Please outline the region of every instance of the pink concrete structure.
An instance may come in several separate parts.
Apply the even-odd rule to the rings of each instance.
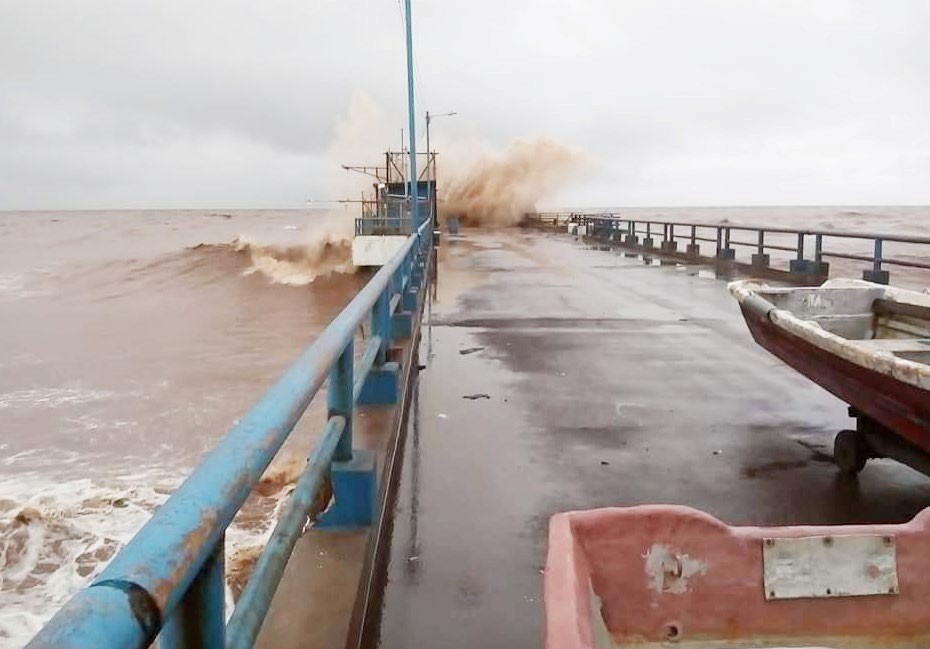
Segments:
[[[849,647],[930,647],[930,508],[902,525],[759,527],[730,527],[705,513],[682,506],[651,505],[563,513],[551,517],[545,579],[546,649],[659,645],[697,645],[719,647],[808,646]]]

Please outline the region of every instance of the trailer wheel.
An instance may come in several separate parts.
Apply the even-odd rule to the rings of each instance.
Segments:
[[[858,432],[851,430],[842,430],[836,436],[834,442],[834,462],[842,473],[849,475],[855,475],[862,471],[869,457],[867,445],[864,439]]]

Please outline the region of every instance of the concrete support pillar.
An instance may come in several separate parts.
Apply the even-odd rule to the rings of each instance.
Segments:
[[[814,261],[812,270],[813,274],[824,277],[824,278],[828,277],[829,273],[830,266],[829,262],[819,261]]]
[[[888,284],[890,280],[890,272],[886,270],[873,271],[875,270],[864,270],[862,276],[864,280],[880,284]]]
[[[408,290],[403,293],[400,305],[400,310],[403,312],[414,312],[417,310],[418,292],[417,290]]]
[[[392,315],[392,340],[404,340],[409,339],[412,334],[412,313],[408,312],[399,312]]]
[[[372,368],[367,376],[357,401],[357,405],[389,405],[397,403],[399,394],[399,385],[400,365],[396,362],[387,362],[380,366]]]
[[[347,462],[332,462],[330,472],[335,503],[325,512],[318,517],[314,525],[315,529],[343,530],[370,526],[376,515],[377,497],[376,454],[373,450],[355,449],[351,460]]]

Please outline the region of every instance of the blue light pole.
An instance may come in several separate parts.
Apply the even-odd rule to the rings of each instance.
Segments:
[[[414,87],[413,48],[411,5],[411,0],[405,0],[406,39],[407,72],[408,94],[408,118],[410,169],[409,190],[408,194],[411,201],[410,213],[414,232],[420,226],[419,211],[419,205],[416,142]]]

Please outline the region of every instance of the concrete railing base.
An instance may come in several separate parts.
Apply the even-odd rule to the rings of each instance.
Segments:
[[[333,462],[330,469],[334,501],[332,505],[318,517],[314,525],[316,529],[335,531],[339,530],[352,529],[369,526],[374,520],[378,500],[377,495],[376,453],[370,450],[354,449],[352,461],[344,462]]]
[[[398,378],[400,371],[400,365],[396,362],[388,362],[379,367],[374,367],[369,373],[363,386],[357,402],[358,405],[392,405],[397,403],[399,391]]]
[[[890,275],[889,271],[883,270],[876,272],[873,270],[864,270],[862,276],[864,280],[880,284],[888,284],[890,280]]]

